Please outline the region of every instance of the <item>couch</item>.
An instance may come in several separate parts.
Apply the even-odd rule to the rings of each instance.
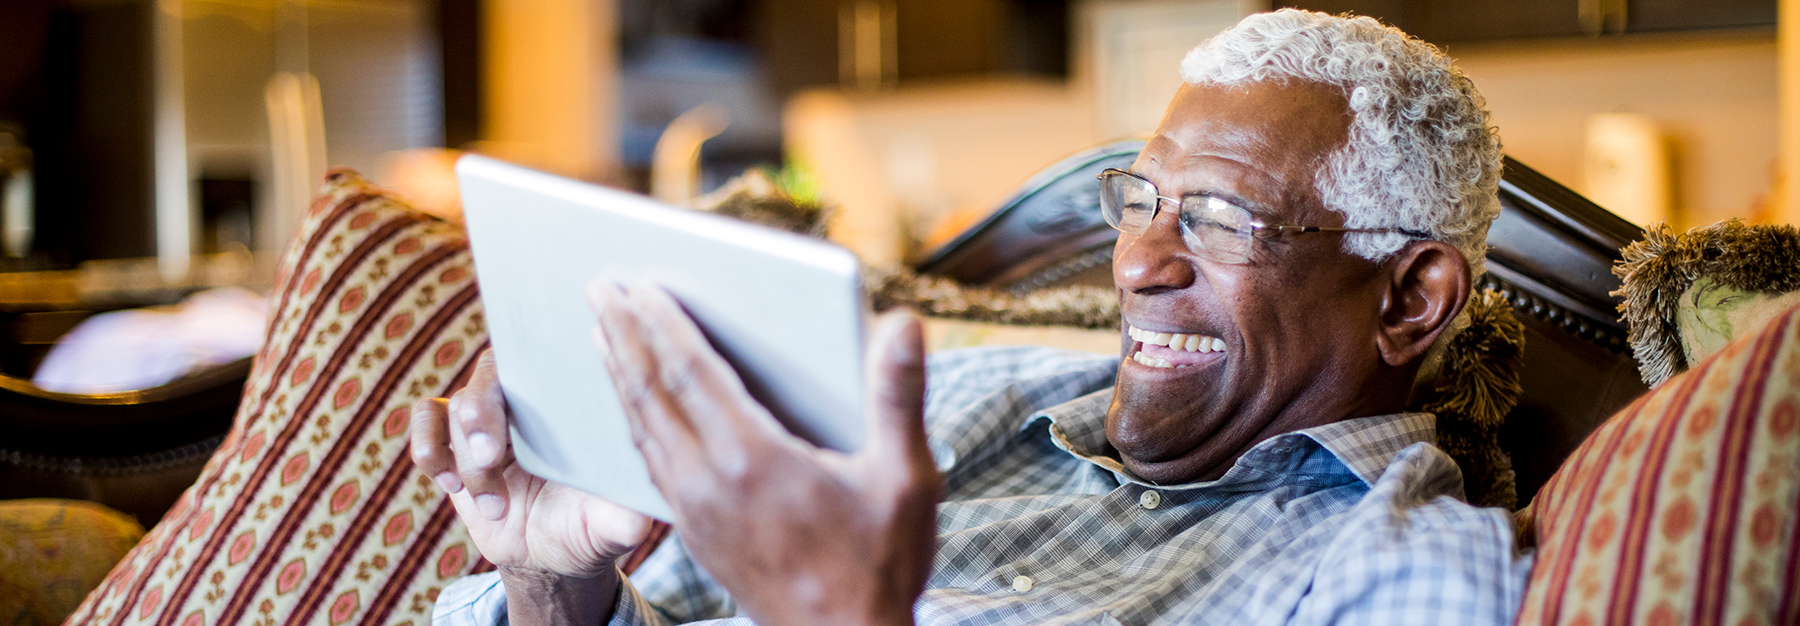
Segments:
[[[67,624],[194,626],[217,624],[425,624],[437,592],[455,577],[488,569],[441,494],[411,466],[405,450],[406,405],[457,388],[487,340],[461,230],[412,210],[350,171],[335,171],[280,265],[268,340],[252,366],[231,426],[193,483],[68,619]],[[1624,327],[1613,318],[1609,267],[1619,247],[1638,235],[1631,226],[1511,160],[1502,187],[1506,213],[1494,227],[1488,286],[1503,292],[1525,323],[1524,394],[1500,433],[1518,469],[1520,503],[1550,484],[1554,506],[1532,505],[1519,516],[1541,549],[1526,616],[1547,623],[1578,623],[1608,614],[1637,622],[1652,614],[1682,621],[1702,610],[1763,624],[1795,619],[1796,475],[1794,445],[1775,436],[1757,444],[1758,458],[1788,454],[1787,462],[1760,460],[1748,483],[1744,532],[1722,526],[1708,531],[1711,550],[1760,539],[1756,572],[1724,572],[1706,580],[1738,580],[1761,596],[1709,604],[1640,602],[1638,576],[1662,575],[1671,563],[1704,564],[1688,552],[1647,552],[1656,536],[1640,518],[1668,517],[1662,509],[1617,505],[1619,473],[1686,439],[1632,435],[1638,432],[1681,432],[1662,423],[1696,423],[1658,392],[1607,420],[1645,391],[1625,350]],[[1134,143],[1104,146],[1049,168],[988,219],[925,261],[919,268],[968,282],[1028,290],[1100,280],[1111,241],[1092,206],[1092,171],[1132,159]],[[1689,375],[1709,397],[1732,395],[1731,373],[1791,352],[1778,336],[1773,348],[1730,351]],[[1749,467],[1711,464],[1687,468],[1687,486],[1699,478],[1742,479]],[[1708,430],[1689,426],[1696,442],[1755,420],[1730,412],[1708,419]],[[1624,552],[1622,544],[1652,557],[1620,576],[1600,565]],[[1773,403],[1791,397],[1797,384],[1761,390]],[[1611,512],[1611,522],[1587,523]]]

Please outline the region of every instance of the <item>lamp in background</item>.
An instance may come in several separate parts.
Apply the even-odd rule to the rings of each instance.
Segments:
[[[838,53],[840,86],[868,92],[894,87],[898,72],[897,35],[897,4],[891,0],[843,0],[839,5]]]
[[[13,125],[0,123],[0,249],[7,257],[22,258],[29,254],[35,230],[33,208],[34,199],[32,169],[34,156],[23,140],[21,129]]]
[[[306,73],[277,72],[265,85],[265,99],[269,120],[273,192],[273,204],[266,248],[279,250],[281,244],[289,240],[311,198],[313,186],[321,182],[326,168],[324,124],[318,80]]]
[[[1656,122],[1644,115],[1631,113],[1604,113],[1591,116],[1587,124],[1587,138],[1584,164],[1585,194],[1596,203],[1641,226],[1670,220],[1672,216],[1670,155],[1663,133]]]
[[[719,104],[708,102],[681,114],[666,127],[654,147],[651,172],[651,195],[658,200],[672,205],[685,207],[698,195],[700,150],[704,142],[720,134],[730,125],[729,112]]]
[[[399,194],[418,210],[453,223],[463,223],[459,186],[455,172],[455,165],[463,151],[438,148],[413,148],[386,153],[379,159],[376,179]]]

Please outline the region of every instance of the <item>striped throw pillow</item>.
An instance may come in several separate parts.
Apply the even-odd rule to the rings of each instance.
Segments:
[[[1693,369],[1665,383],[1596,430],[1540,491],[1533,505],[1539,548],[1518,624],[1718,624],[1732,626],[1800,624],[1800,390],[1800,309],[1788,311],[1761,331],[1740,339]]]
[[[407,208],[349,171],[334,171],[306,216],[299,237],[284,256],[272,302],[268,339],[255,364],[231,432],[193,485],[65,623],[80,626],[255,626],[427,624],[437,591],[457,578],[485,567],[448,501],[413,466],[408,455],[408,406],[419,398],[442,395],[464,381],[487,340],[464,235],[459,228]]]

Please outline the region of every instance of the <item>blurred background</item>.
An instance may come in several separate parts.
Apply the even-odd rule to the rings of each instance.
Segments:
[[[172,302],[209,287],[265,288],[281,247],[328,166],[350,166],[440,215],[458,215],[450,163],[465,150],[685,203],[750,168],[766,168],[838,209],[831,235],[876,264],[915,259],[977,221],[1037,169],[1088,146],[1150,132],[1179,82],[1177,63],[1186,50],[1249,13],[1285,6],[1372,15],[1446,48],[1484,92],[1509,154],[1640,224],[1664,220],[1683,228],[1737,216],[1757,221],[1797,221],[1780,200],[1779,138],[1795,134],[1796,107],[1778,78],[1800,73],[1800,56],[1786,50],[1779,0],[1321,0],[1291,3],[1236,0],[6,0],[0,4],[0,311],[14,339],[0,356],[0,372],[25,376],[57,337],[95,310]]]

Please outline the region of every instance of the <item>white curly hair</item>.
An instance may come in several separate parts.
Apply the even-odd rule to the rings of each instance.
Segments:
[[[1475,278],[1485,272],[1486,234],[1500,209],[1497,191],[1502,156],[1500,139],[1490,123],[1484,99],[1461,71],[1437,48],[1368,17],[1338,16],[1292,9],[1253,15],[1188,52],[1180,67],[1183,81],[1192,84],[1236,85],[1250,82],[1300,80],[1341,88],[1352,115],[1348,141],[1328,157],[1315,176],[1315,188],[1325,207],[1345,215],[1345,225],[1354,228],[1398,228],[1425,233],[1460,250]],[[1375,261],[1384,260],[1407,244],[1407,236],[1394,234],[1347,234],[1345,251]]]
[[[1315,176],[1315,188],[1325,207],[1343,214],[1347,228],[1404,228],[1450,244],[1461,252],[1474,279],[1484,274],[1487,230],[1501,211],[1497,191],[1502,165],[1502,144],[1490,121],[1485,102],[1470,80],[1437,48],[1369,17],[1338,16],[1292,9],[1253,15],[1191,50],[1180,66],[1182,78],[1189,84],[1237,85],[1249,82],[1300,80],[1341,88],[1352,112],[1348,141],[1328,157]],[[1345,236],[1345,251],[1375,261],[1384,260],[1406,245],[1406,235],[1354,233]],[[1471,323],[1466,306],[1426,354],[1415,383],[1428,383],[1436,376],[1449,342]]]

